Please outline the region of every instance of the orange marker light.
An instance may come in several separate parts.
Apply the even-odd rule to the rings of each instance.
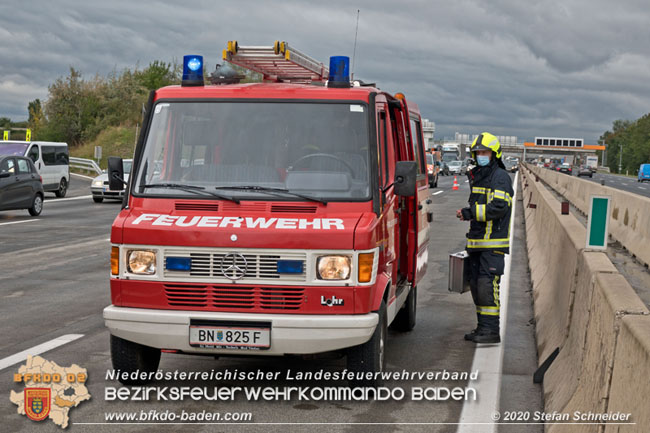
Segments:
[[[114,275],[118,275],[119,273],[119,247],[113,246],[111,249],[111,274]]]
[[[372,274],[374,258],[374,253],[360,253],[359,256],[359,262],[358,281],[363,283],[370,282],[372,278]]]

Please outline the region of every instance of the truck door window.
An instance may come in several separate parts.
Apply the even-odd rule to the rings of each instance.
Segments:
[[[418,169],[418,174],[421,174],[425,172],[423,165],[424,158],[422,154],[422,149],[420,143],[421,132],[420,129],[420,122],[414,119],[410,119],[410,125],[411,129],[413,150],[413,154],[417,163]]]

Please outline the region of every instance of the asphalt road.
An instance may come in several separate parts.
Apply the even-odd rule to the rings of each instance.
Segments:
[[[232,402],[186,401],[180,402],[111,402],[104,399],[105,388],[121,385],[104,377],[110,368],[109,335],[102,320],[102,309],[110,303],[109,286],[110,224],[121,208],[118,202],[93,203],[89,195],[89,181],[74,177],[67,199],[46,198],[42,216],[33,219],[24,211],[0,212],[0,328],[0,362],[10,356],[65,335],[78,334],[84,336],[40,355],[63,366],[76,364],[88,369],[89,379],[87,383],[92,399],[71,410],[70,431],[233,431],[425,431],[456,432],[463,407],[463,401],[414,401],[409,398],[377,402],[333,401],[249,401],[243,398]],[[401,333],[390,330],[387,345],[387,370],[413,372],[470,371],[476,357],[485,356],[474,344],[463,341],[463,334],[475,326],[475,310],[469,294],[452,294],[447,291],[448,253],[463,250],[467,225],[455,219],[455,211],[467,201],[468,184],[459,176],[460,191],[450,189],[454,177],[441,177],[438,188],[431,189],[433,217],[427,276],[418,288],[417,325],[411,333]],[[503,372],[497,376],[501,409],[542,410],[541,388],[530,379],[536,367],[536,357],[525,253],[521,216],[519,212],[514,233],[516,254],[513,261]],[[257,370],[280,371],[283,378],[288,370],[341,370],[345,368],[344,359],[330,354],[311,359],[293,358],[214,358],[163,354],[160,368],[166,371]],[[138,412],[152,409],[221,412],[251,412],[255,425],[121,425],[84,423],[105,423],[105,412]],[[16,414],[16,408],[8,399],[9,390],[21,391],[22,385],[13,383],[13,376],[22,362],[0,369],[0,393],[6,395],[0,408],[1,431],[61,431],[51,422],[34,423]],[[155,386],[320,386],[324,383],[278,380],[269,382],[157,382]],[[471,382],[414,380],[388,383],[390,388],[474,386]],[[323,423],[287,426],[267,423]],[[519,426],[502,426],[498,431],[518,431],[510,428]],[[345,384],[328,382],[327,387]]]

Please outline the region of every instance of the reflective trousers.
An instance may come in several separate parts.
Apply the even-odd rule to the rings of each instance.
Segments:
[[[484,251],[482,252],[472,252],[469,254],[470,264],[470,286],[473,299],[476,306],[478,329],[499,333],[499,319],[500,309],[499,288],[500,278],[504,270],[504,253],[493,251]]]

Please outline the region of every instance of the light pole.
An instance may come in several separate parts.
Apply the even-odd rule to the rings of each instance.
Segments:
[[[623,173],[622,172],[622,144],[620,144],[619,147],[619,174]]]

